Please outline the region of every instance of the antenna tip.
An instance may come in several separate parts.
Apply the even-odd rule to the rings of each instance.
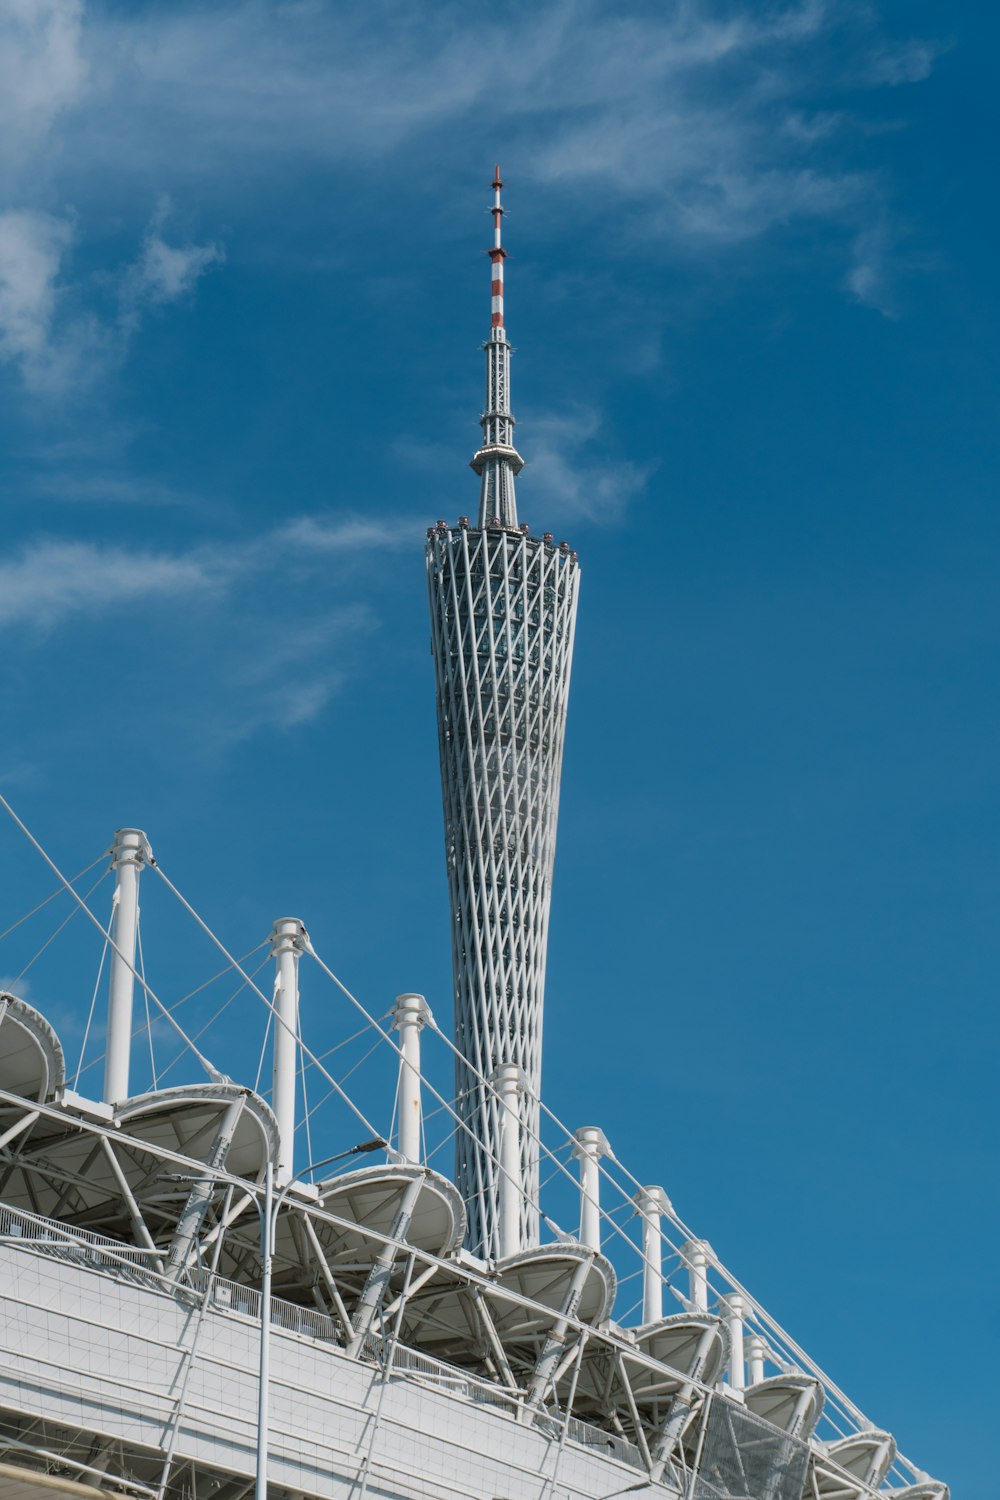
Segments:
[[[499,164],[496,163],[494,179],[491,185],[495,188],[498,189],[502,187],[501,173]]]

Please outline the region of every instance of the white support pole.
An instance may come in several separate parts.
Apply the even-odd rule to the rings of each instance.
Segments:
[[[745,1300],[741,1294],[734,1292],[719,1300],[719,1311],[726,1323],[729,1335],[730,1349],[729,1384],[734,1391],[741,1391],[745,1388],[746,1380],[744,1346],[744,1317],[746,1310]]]
[[[423,995],[406,993],[398,996],[394,1008],[394,1028],[399,1032],[401,1053],[397,1095],[397,1140],[399,1153],[408,1163],[419,1164],[422,1160],[422,1119],[420,1033],[431,1013]]]
[[[765,1345],[763,1340],[758,1334],[751,1334],[747,1344],[747,1354],[749,1366],[749,1385],[756,1385],[765,1379]]]
[[[398,1252],[398,1242],[405,1240],[417,1202],[426,1180],[425,1172],[420,1172],[413,1177],[406,1188],[389,1232],[389,1242],[383,1245],[371,1269],[354,1315],[353,1330],[348,1346],[349,1353],[356,1355],[373,1327],[383,1303]]]
[[[224,1168],[227,1156],[248,1096],[247,1092],[242,1092],[225,1108],[206,1160],[206,1174],[194,1180],[187,1202],[178,1219],[168,1258],[166,1275],[178,1279],[183,1276],[196,1240],[206,1217],[215,1185],[211,1174]]]
[[[111,852],[116,878],[111,936],[113,944],[110,957],[107,1028],[103,1100],[113,1104],[128,1098],[134,987],[134,974],[139,912],[138,899],[140,871],[152,855],[145,833],[136,829],[121,829],[116,832]]]
[[[268,1500],[269,1418],[269,1363],[271,1328],[271,1299],[274,1239],[276,1218],[274,1197],[273,1165],[269,1157],[266,1163],[263,1203],[259,1202],[261,1239],[261,1279],[256,1468],[255,1481],[255,1500]]]
[[[677,1392],[667,1409],[666,1415],[652,1450],[653,1464],[650,1477],[655,1481],[660,1481],[671,1460],[691,1416],[696,1398],[696,1388],[686,1383]],[[704,1329],[694,1361],[688,1371],[690,1377],[700,1381],[703,1377],[710,1349],[716,1336],[715,1328],[712,1324]]]
[[[580,1242],[599,1253],[601,1246],[600,1202],[600,1158],[611,1154],[611,1148],[603,1132],[598,1127],[582,1127],[574,1133],[576,1143],[572,1152],[579,1159],[581,1208],[580,1217]]]
[[[300,956],[308,940],[305,926],[299,919],[285,918],[274,921],[271,937],[271,952],[276,962],[274,1001],[275,1010],[272,1017],[273,1039],[273,1073],[272,1106],[278,1125],[279,1139],[275,1180],[280,1186],[292,1179],[294,1165],[294,1143],[296,1117],[299,1014],[298,969]]]
[[[796,1406],[792,1420],[787,1429],[789,1436],[794,1437],[803,1436],[807,1438],[811,1435],[811,1431],[803,1435],[802,1430],[805,1421],[811,1410],[815,1396],[814,1390],[808,1388],[801,1391]]]
[[[497,1068],[491,1080],[497,1092],[500,1116],[499,1148],[500,1172],[498,1187],[498,1258],[502,1259],[517,1254],[521,1249],[521,1211],[522,1205],[521,1174],[521,1132],[519,1099],[524,1087],[524,1074],[516,1063],[504,1063]]]
[[[646,1325],[659,1321],[663,1315],[662,1243],[660,1229],[661,1215],[671,1210],[670,1201],[662,1187],[648,1186],[640,1189],[633,1198],[642,1219],[643,1289],[643,1306],[642,1323]]]
[[[560,1316],[552,1326],[540,1352],[526,1397],[526,1406],[540,1405],[544,1399],[566,1344],[569,1318],[575,1316],[584,1286],[593,1264],[592,1257],[584,1257],[578,1263],[566,1294]]]
[[[707,1276],[708,1258],[706,1242],[701,1240],[690,1240],[682,1249],[682,1256],[689,1269],[689,1300],[699,1312],[708,1312],[708,1289]]]

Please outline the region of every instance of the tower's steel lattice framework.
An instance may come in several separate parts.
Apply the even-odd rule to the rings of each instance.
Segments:
[[[469,1210],[469,1248],[487,1256],[499,1254],[498,1202],[501,1112],[496,1095],[477,1080],[512,1062],[520,1067],[521,1245],[530,1246],[538,1240],[538,1148],[543,994],[560,779],[579,580],[577,555],[549,534],[536,538],[516,519],[515,480],[524,463],[514,447],[509,395],[510,346],[504,328],[501,181],[498,167],[494,182],[491,333],[486,343],[486,408],[482,417],[483,441],[471,464],[482,480],[478,526],[439,524],[428,531],[427,552],[452,928],[456,1042],[463,1059],[455,1066],[459,1115],[468,1129],[457,1131],[456,1178]]]

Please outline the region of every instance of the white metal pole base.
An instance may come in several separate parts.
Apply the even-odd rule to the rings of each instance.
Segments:
[[[517,1254],[522,1248],[521,1223],[522,1178],[521,1171],[522,1149],[519,1099],[525,1089],[526,1081],[523,1071],[516,1063],[508,1062],[498,1066],[490,1080],[497,1093],[500,1113],[498,1207],[497,1225],[498,1255],[501,1259]]]
[[[582,1127],[574,1133],[576,1144],[573,1149],[573,1154],[580,1162],[580,1242],[597,1252],[601,1249],[600,1193],[600,1173],[599,1162],[601,1158],[612,1154],[610,1146],[603,1132],[598,1127]]]
[[[642,1218],[643,1274],[643,1324],[647,1325],[659,1321],[663,1315],[662,1243],[660,1224],[662,1215],[671,1211],[671,1203],[664,1189],[658,1186],[647,1186],[640,1189],[633,1199]]]
[[[111,851],[111,866],[116,876],[111,933],[112,943],[109,970],[108,1010],[103,1097],[105,1103],[114,1104],[129,1097],[130,1060],[136,953],[139,915],[139,879],[142,867],[152,859],[152,851],[142,830],[127,828],[116,831]]]
[[[422,1160],[422,1128],[421,1055],[420,1032],[432,1014],[423,995],[407,993],[398,996],[393,1009],[394,1027],[399,1033],[401,1054],[397,1094],[397,1143],[400,1156],[410,1163],[419,1165]]]
[[[275,921],[270,938],[271,951],[276,963],[273,1016],[273,1080],[272,1105],[278,1124],[279,1141],[275,1180],[281,1186],[291,1180],[294,1169],[294,1145],[297,1109],[297,1071],[299,1044],[299,1002],[298,977],[299,959],[308,941],[307,929],[299,918],[283,918]]]
[[[708,1312],[708,1281],[709,1247],[704,1240],[690,1240],[683,1246],[681,1252],[682,1258],[689,1270],[689,1300],[698,1312]]]

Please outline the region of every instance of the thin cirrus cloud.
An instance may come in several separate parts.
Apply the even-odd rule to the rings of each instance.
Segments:
[[[272,616],[245,618],[241,623],[238,646],[234,648],[232,635],[221,651],[222,683],[209,682],[211,701],[206,701],[199,717],[205,728],[200,747],[208,759],[218,759],[256,735],[272,729],[293,730],[313,722],[348,679],[347,655],[352,644],[371,635],[378,625],[373,609],[362,601],[321,609],[312,619],[277,622]]]
[[[354,644],[378,629],[378,612],[366,599],[345,597],[346,566],[331,589],[332,566],[384,555],[386,547],[412,546],[418,528],[411,518],[389,517],[376,524],[363,517],[322,515],[298,517],[248,541],[219,540],[187,550],[38,537],[0,563],[0,637],[16,639],[21,652],[43,651],[49,671],[68,670],[85,678],[92,668],[78,661],[81,627],[115,626],[114,653],[120,671],[128,673],[138,722],[156,727],[157,744],[166,752],[179,744],[201,761],[219,763],[236,747],[264,732],[293,730],[314,720],[351,675]],[[24,757],[25,747],[13,732],[4,754]],[[291,597],[297,601],[293,611],[276,608],[276,600]],[[29,747],[32,765],[52,747]],[[128,634],[123,637],[116,622],[128,618]],[[189,732],[193,717],[200,727],[195,741]],[[0,777],[11,772],[11,765],[0,765]]]
[[[72,222],[35,210],[10,210],[0,214],[0,362],[17,367],[29,390],[36,392],[64,387],[86,351],[98,342],[94,321],[86,317],[60,318],[57,305],[59,275],[65,253],[73,238]]]
[[[531,420],[531,462],[526,466],[521,487],[521,509],[537,506],[554,520],[613,526],[622,520],[630,505],[644,492],[654,468],[629,460],[602,459],[598,451],[602,427],[600,414],[593,408],[581,407],[574,410],[539,415]]]
[[[299,517],[249,541],[203,545],[186,552],[47,537],[37,538],[0,563],[0,628],[24,627],[47,633],[75,618],[104,616],[124,607],[185,599],[224,599],[265,573],[310,571],[323,559],[384,552],[387,547],[410,547],[418,530],[412,518],[385,517],[376,522],[348,515]]]
[[[410,548],[419,535],[420,527],[411,516],[349,517],[304,516],[286,523],[274,533],[274,542],[280,546],[292,549],[294,555],[303,556],[341,554],[374,550]]]
[[[45,538],[28,545],[19,554],[0,563],[0,628],[24,625],[47,631],[75,616],[102,614],[143,600],[174,599],[219,588],[223,577],[202,558],[100,544],[87,541]]]
[[[0,362],[52,413],[120,367],[146,320],[189,300],[225,259],[217,228],[225,211],[228,237],[250,234],[263,251],[286,218],[260,214],[261,195],[326,173],[368,170],[375,160],[387,186],[412,168],[414,150],[433,149],[439,179],[466,169],[469,136],[487,109],[536,202],[540,234],[550,219],[562,239],[569,216],[600,193],[604,211],[592,228],[609,252],[593,258],[594,275],[618,276],[614,255],[679,259],[709,278],[739,246],[743,273],[790,229],[807,223],[838,246],[841,286],[849,298],[893,317],[896,248],[901,238],[881,174],[851,151],[864,132],[865,93],[919,83],[934,66],[933,43],[889,35],[873,6],[840,7],[823,0],[636,7],[581,0],[513,10],[500,33],[488,13],[461,14],[447,3],[412,16],[386,0],[355,9],[263,0],[108,8],[85,0],[9,0],[0,15],[0,176],[10,208],[0,214]],[[615,521],[642,490],[649,471],[600,454],[595,392],[583,392],[591,406],[538,423],[524,489],[568,520]],[[140,180],[163,194],[151,219],[133,225],[134,256],[87,279],[76,256],[114,201],[127,225]],[[124,476],[106,481],[83,474],[75,478],[77,499],[169,505],[172,497]],[[343,527],[306,520],[294,544],[346,555],[353,545]],[[571,431],[589,445],[585,477],[562,460],[563,439]],[[175,231],[168,193],[207,230],[196,237]],[[355,521],[360,549],[374,523]],[[200,561],[175,559],[188,579]]]
[[[101,315],[86,305],[86,287],[75,286],[65,267],[78,230],[73,219],[35,210],[15,209],[0,213],[0,362],[15,367],[33,396],[57,398],[92,384],[109,366],[120,362],[145,313],[185,297],[209,268],[224,258],[220,245],[169,244],[162,229],[168,212],[161,206],[147,230],[138,259],[112,276],[117,286],[117,308],[109,315]]]
[[[33,120],[35,140],[21,167],[30,172],[42,136],[52,190],[129,192],[139,176],[216,210],[220,198],[252,214],[263,182],[283,182],[293,161],[297,181],[320,169],[366,170],[375,158],[385,174],[412,169],[414,148],[432,142],[437,169],[464,169],[468,133],[488,111],[496,132],[538,185],[564,199],[592,192],[595,183],[629,207],[632,226],[659,247],[725,249],[805,220],[826,224],[850,245],[887,211],[879,175],[850,164],[851,129],[863,117],[865,92],[920,82],[932,69],[936,49],[929,41],[888,36],[873,6],[836,6],[824,0],[631,8],[586,0],[513,10],[499,29],[487,11],[474,15],[446,4],[410,14],[386,0],[361,8],[281,5],[276,0],[107,8],[72,0],[16,0],[0,41],[14,85],[0,112],[6,140],[18,139],[17,123]],[[153,256],[147,267],[165,289],[188,278],[187,266]],[[850,108],[831,108],[831,95],[851,94]],[[212,247],[195,247],[206,268]]]
[[[63,505],[91,505],[161,509],[196,510],[203,515],[209,505],[201,495],[166,484],[158,480],[123,472],[103,471],[84,473],[69,467],[56,467],[38,475],[31,483],[31,495]]]
[[[82,49],[84,12],[83,0],[6,0],[0,18],[0,156],[0,165],[23,164],[40,145],[61,113],[80,101],[90,71]]]

